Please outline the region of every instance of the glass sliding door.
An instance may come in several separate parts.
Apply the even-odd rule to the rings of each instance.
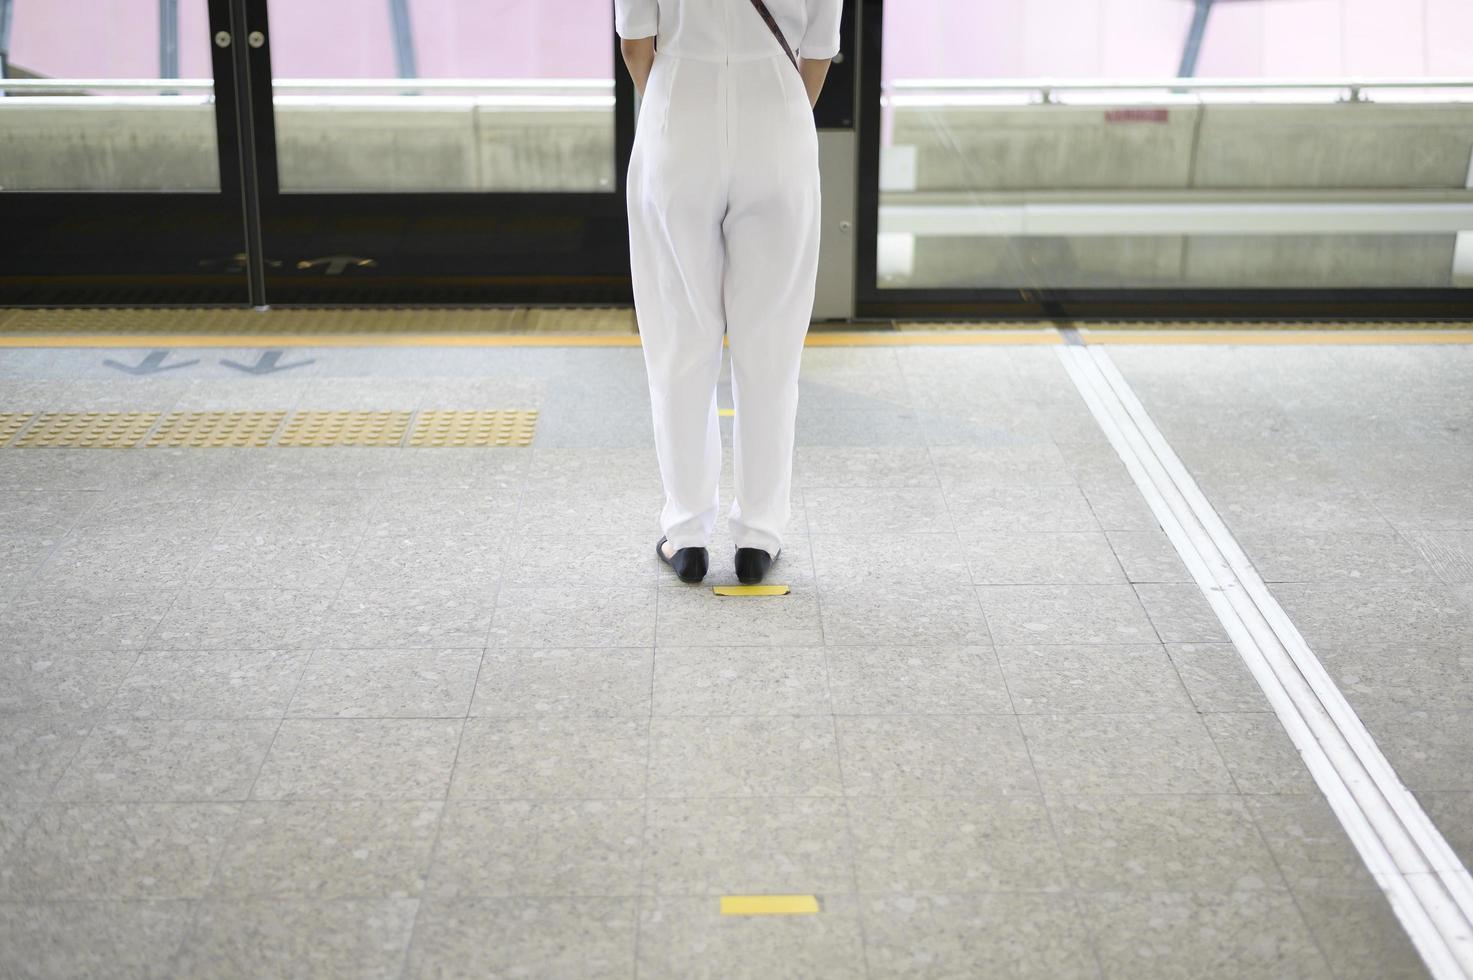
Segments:
[[[373,0],[250,0],[253,22],[265,38],[257,58],[262,207],[268,296],[271,303],[336,303],[629,302],[630,294],[621,171],[633,138],[632,88],[621,68],[616,80],[611,0]]]
[[[860,311],[885,315],[1040,309],[1054,316],[1293,315],[1407,316],[1473,314],[1473,196],[1467,133],[1473,126],[1473,52],[1455,28],[1473,24],[1448,6],[1409,11],[1393,0],[1183,2],[1179,0],[1013,0],[984,4],[963,0],[866,0],[865,130],[862,153],[868,184],[862,215]]]
[[[109,302],[245,302],[240,190],[235,152],[234,97],[228,36],[225,0],[0,0],[0,228],[0,303]]]

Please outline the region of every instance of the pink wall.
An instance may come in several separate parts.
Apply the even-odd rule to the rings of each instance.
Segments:
[[[954,77],[1171,75],[1175,72],[1191,17],[1192,0],[894,0],[886,6],[886,77]],[[1473,75],[1473,0],[1221,0],[1215,5],[1197,70],[1199,75]],[[612,0],[410,0],[420,72],[430,77],[612,77]],[[53,76],[155,77],[157,73],[157,0],[16,0],[11,55],[15,64]],[[270,0],[274,67],[280,77],[392,77],[396,74],[387,0]],[[186,76],[207,77],[210,69],[206,0],[181,0],[181,71]]]

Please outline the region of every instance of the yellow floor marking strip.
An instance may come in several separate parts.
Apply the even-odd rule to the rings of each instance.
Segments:
[[[816,895],[750,895],[748,896],[722,896],[720,904],[721,914],[727,916],[802,915],[817,914],[820,910]]]
[[[718,585],[713,587],[713,592],[718,595],[727,596],[778,596],[790,594],[790,588],[785,585]]]
[[[1079,331],[1086,344],[1185,345],[1388,345],[1473,344],[1473,330],[1458,329],[1408,330],[1181,330],[1095,330],[1084,328]]]
[[[734,409],[720,408],[718,414],[722,417],[734,417]]]

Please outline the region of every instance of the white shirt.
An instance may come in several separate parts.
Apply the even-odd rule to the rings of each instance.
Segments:
[[[658,48],[676,56],[719,61],[749,60],[782,52],[775,38],[750,0],[615,0],[616,30],[620,38],[631,39],[658,35]],[[840,20],[843,0],[763,0],[797,56],[812,59],[832,58],[840,50]]]

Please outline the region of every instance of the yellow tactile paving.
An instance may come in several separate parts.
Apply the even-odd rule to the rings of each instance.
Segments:
[[[304,411],[293,413],[277,444],[281,446],[310,447],[343,446],[399,446],[409,428],[412,412],[406,411]]]
[[[287,413],[283,411],[215,411],[171,413],[165,417],[159,428],[145,444],[149,447],[177,447],[200,448],[227,447],[263,447],[269,445],[272,437],[280,427]]]
[[[450,447],[471,446],[528,446],[532,442],[538,415],[537,410],[519,411],[506,410],[476,411],[425,410],[418,413],[410,440],[410,446]]]
[[[34,417],[34,413],[0,413],[0,446],[5,444]]]
[[[741,896],[721,896],[720,908],[722,916],[806,915],[819,913],[820,909],[816,895],[745,895]]]
[[[140,442],[159,417],[158,412],[62,412],[43,414],[16,442],[18,448],[132,448]]]

